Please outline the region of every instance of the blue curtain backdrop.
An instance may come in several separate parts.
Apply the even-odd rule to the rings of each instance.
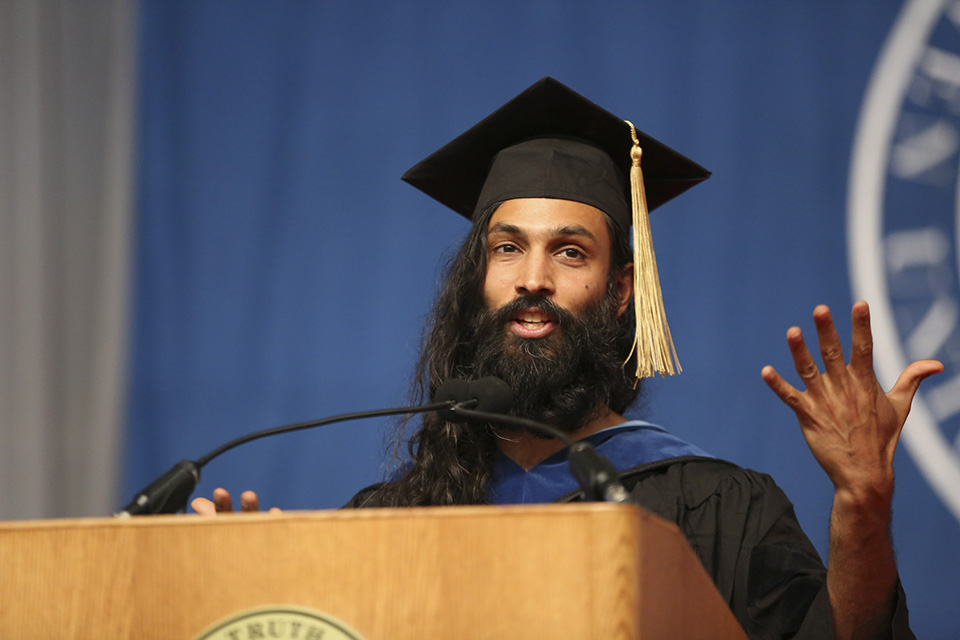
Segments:
[[[767,363],[796,380],[783,334],[794,323],[813,336],[811,311],[818,302],[831,305],[847,345],[853,292],[848,264],[847,200],[854,140],[872,74],[905,6],[893,1],[773,3],[761,0],[729,2],[209,2],[157,0],[142,3],[137,257],[131,387],[124,494],[130,494],[181,458],[196,458],[222,442],[252,430],[345,412],[404,404],[424,319],[447,258],[467,230],[468,223],[398,180],[403,171],[542,76],[551,75],[714,171],[712,179],[655,213],[653,227],[666,303],[684,372],[679,378],[650,381],[635,411],[723,458],[772,474],[795,503],[800,520],[825,557],[832,489],[811,456],[792,414],[768,390],[758,374]],[[264,504],[296,509],[335,507],[384,474],[384,438],[394,423],[381,420],[346,424],[250,444],[208,465],[198,491],[257,489]],[[916,631],[927,638],[951,638],[959,627],[960,525],[908,450],[897,454],[894,534]],[[931,1],[943,50],[960,44],[946,5]],[[953,229],[952,182],[940,211],[944,226]],[[910,198],[903,213],[928,207]],[[945,172],[957,180],[955,156]]]

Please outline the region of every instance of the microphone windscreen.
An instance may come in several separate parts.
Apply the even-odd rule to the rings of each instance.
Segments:
[[[513,392],[507,383],[497,377],[489,376],[469,383],[469,397],[478,399],[477,411],[491,413],[504,414],[508,413],[513,403]]]
[[[443,402],[447,401],[462,402],[471,399],[470,390],[470,383],[464,379],[451,378],[439,385],[434,395],[433,402]]]
[[[472,399],[470,389],[471,383],[463,379],[451,378],[439,385],[433,397],[433,402],[445,402],[452,401],[456,403],[461,403],[466,401]],[[443,419],[449,422],[463,422],[467,419],[453,413],[450,409],[441,409],[437,411]]]

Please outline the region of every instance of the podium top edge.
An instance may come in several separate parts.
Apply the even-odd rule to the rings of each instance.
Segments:
[[[204,526],[235,525],[239,522],[273,522],[367,520],[426,518],[431,519],[463,519],[518,518],[532,516],[565,518],[586,516],[622,518],[660,521],[659,517],[635,505],[593,502],[581,503],[494,506],[485,505],[325,510],[287,511],[277,514],[266,513],[222,514],[216,517],[204,517],[195,514],[140,516],[126,518],[100,517],[0,521],[0,533],[18,531],[64,528],[74,528],[184,526]]]

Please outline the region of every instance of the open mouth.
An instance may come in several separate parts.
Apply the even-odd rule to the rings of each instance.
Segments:
[[[511,326],[515,334],[522,337],[533,338],[543,337],[552,331],[557,324],[555,319],[544,311],[534,308],[522,310],[512,319]]]

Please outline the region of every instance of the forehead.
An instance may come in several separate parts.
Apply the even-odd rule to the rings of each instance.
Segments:
[[[492,216],[488,224],[488,233],[510,228],[514,228],[525,233],[539,233],[562,234],[578,229],[585,231],[597,242],[603,245],[609,245],[611,240],[606,215],[595,207],[580,202],[550,198],[523,198],[507,200],[499,206]]]

